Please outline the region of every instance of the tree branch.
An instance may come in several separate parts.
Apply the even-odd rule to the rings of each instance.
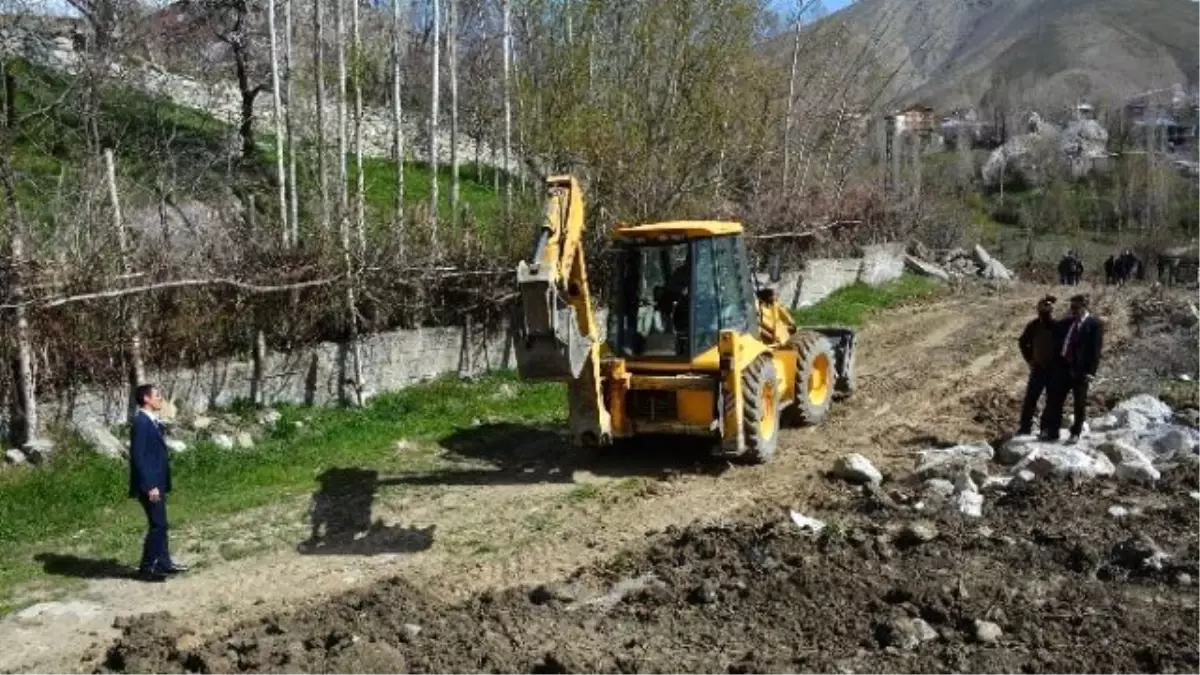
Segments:
[[[229,286],[249,293],[260,294],[291,291],[311,287],[329,285],[342,277],[336,276],[322,279],[279,285],[258,285],[234,279],[225,278],[207,279],[187,279],[167,281],[124,289],[105,290],[60,298],[37,300],[0,305],[0,310],[29,306],[34,306],[44,309],[75,303],[103,299],[108,299],[174,288],[212,286]]]

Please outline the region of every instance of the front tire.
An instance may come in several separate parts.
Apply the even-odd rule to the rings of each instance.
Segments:
[[[765,464],[772,460],[777,450],[780,415],[780,407],[776,395],[778,383],[778,375],[770,353],[760,355],[746,368],[742,376],[742,390],[744,406],[743,419],[743,432],[745,444],[745,460],[752,464]]]
[[[789,410],[789,423],[801,426],[811,426],[819,424],[827,417],[833,395],[837,387],[837,378],[834,351],[828,340],[819,333],[806,331],[795,334],[790,341],[790,346],[797,351],[797,378],[795,388],[795,400]]]

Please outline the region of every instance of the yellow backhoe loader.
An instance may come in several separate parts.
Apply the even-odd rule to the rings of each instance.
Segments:
[[[584,250],[584,205],[580,186],[573,176],[548,177],[546,211],[529,261],[521,261],[516,269],[522,307],[515,326],[515,356],[522,379],[563,381],[568,387],[570,436],[573,446],[599,446],[647,434],[690,435],[712,438],[716,453],[753,463],[766,463],[775,453],[781,424],[812,425],[824,420],[835,393],[848,394],[853,387],[854,332],[835,328],[799,330],[768,289],[759,289],[748,261],[741,224],[721,221],[675,221],[614,228],[614,283],[609,295],[606,336],[603,340],[588,281]]]

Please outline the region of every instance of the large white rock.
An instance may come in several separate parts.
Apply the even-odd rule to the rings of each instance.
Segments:
[[[1157,398],[1148,394],[1140,394],[1122,401],[1115,406],[1114,411],[1126,411],[1130,413],[1135,413],[1153,423],[1167,423],[1173,418],[1173,411],[1168,405]]]
[[[865,457],[857,453],[840,457],[835,463],[833,470],[833,475],[843,480],[857,484],[871,483],[878,484],[882,481],[882,475],[876,467]]]
[[[973,473],[986,475],[987,471],[986,465],[994,457],[994,452],[990,445],[983,443],[981,444],[967,444],[944,448],[927,449],[921,452],[915,471],[921,478],[944,478],[955,481],[960,475]]]
[[[964,490],[955,495],[953,502],[958,511],[964,515],[970,517],[982,517],[983,496],[979,492],[971,490]]]
[[[128,449],[103,423],[93,419],[84,419],[74,424],[75,431],[89,446],[99,453],[111,457],[118,458],[127,454]]]
[[[919,259],[912,256],[906,255],[904,258],[905,265],[911,270],[922,275],[936,278],[946,282],[950,281],[950,275],[943,269],[937,265]]]
[[[1044,444],[1037,440],[1037,435],[1019,435],[1011,438],[1000,446],[995,453],[995,462],[1007,466],[1015,465]]]
[[[1085,447],[1067,446],[1058,446],[1047,444],[1028,455],[1012,469],[1015,476],[1022,470],[1028,470],[1039,478],[1054,475],[1065,477],[1093,478],[1113,475],[1117,469],[1106,456],[1091,451]]]

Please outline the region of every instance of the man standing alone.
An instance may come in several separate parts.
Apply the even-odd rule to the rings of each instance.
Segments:
[[[156,582],[164,581],[167,575],[186,571],[185,567],[172,562],[168,548],[166,498],[171,489],[171,476],[168,451],[156,413],[161,410],[163,403],[161,395],[153,385],[145,384],[137,388],[135,395],[138,407],[131,424],[129,496],[139,501],[146,515],[148,523],[138,575],[141,580]]]
[[[1025,396],[1021,411],[1018,435],[1032,434],[1032,421],[1039,400],[1045,391],[1047,400],[1041,418],[1042,432],[1047,431],[1046,422],[1051,418],[1050,395],[1055,368],[1058,363],[1058,353],[1060,330],[1053,317],[1053,311],[1056,298],[1048,295],[1041,299],[1036,305],[1037,317],[1028,323],[1018,340],[1020,351],[1030,370]]]
[[[1067,327],[1061,350],[1061,364],[1055,377],[1048,406],[1051,412],[1043,430],[1044,440],[1058,440],[1066,397],[1069,392],[1073,397],[1074,418],[1070,431],[1069,443],[1078,441],[1086,415],[1087,399],[1090,384],[1094,378],[1100,363],[1103,338],[1103,327],[1100,320],[1088,312],[1088,301],[1085,295],[1075,295],[1070,300],[1070,316],[1066,321]]]

